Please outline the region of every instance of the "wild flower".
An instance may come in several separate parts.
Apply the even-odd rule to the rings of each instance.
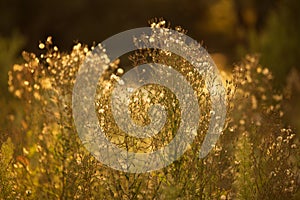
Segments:
[[[146,49],[134,52],[130,57],[133,67],[150,61],[171,66],[184,75],[195,90],[201,111],[201,116],[195,140],[188,151],[179,159],[167,167],[160,170],[141,174],[134,174],[113,170],[97,161],[83,146],[76,132],[72,117],[72,91],[77,72],[88,53],[93,49],[79,43],[75,45],[70,53],[62,53],[52,43],[50,36],[45,43],[40,43],[39,48],[46,52],[38,56],[31,53],[23,53],[25,64],[15,65],[9,73],[9,91],[22,101],[25,112],[23,145],[15,147],[17,154],[12,156],[13,145],[8,141],[2,145],[1,156],[5,152],[15,158],[11,163],[0,157],[0,162],[13,166],[0,171],[0,185],[8,185],[0,193],[6,195],[5,191],[11,191],[18,199],[68,199],[195,199],[291,199],[299,190],[299,139],[290,128],[282,124],[283,111],[282,104],[284,97],[283,93],[273,91],[271,82],[273,76],[269,70],[260,66],[257,56],[247,56],[230,74],[222,72],[227,92],[228,111],[226,125],[218,142],[208,156],[202,159],[198,158],[199,149],[208,128],[211,104],[210,95],[200,74],[196,73],[191,64],[174,53],[151,49]],[[135,91],[130,100],[129,108],[132,112],[132,120],[141,125],[149,123],[149,117],[146,112],[150,105],[157,103],[164,105],[168,112],[168,118],[164,127],[158,134],[151,138],[137,139],[123,132],[116,124],[111,111],[110,98],[114,85],[126,71],[119,59],[107,66],[104,76],[99,78],[97,92],[103,94],[95,98],[95,107],[101,127],[110,141],[119,147],[134,152],[148,152],[163,147],[171,141],[178,128],[180,119],[180,105],[174,94],[167,88],[156,85],[147,85]],[[152,20],[149,25],[153,27],[170,27],[165,20]],[[7,171],[14,179],[8,180],[6,175]],[[175,27],[177,31],[186,32],[180,27]]]

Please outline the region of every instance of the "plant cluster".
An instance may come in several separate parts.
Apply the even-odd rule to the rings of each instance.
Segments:
[[[40,43],[40,49],[45,49],[44,53],[38,56],[31,53],[23,53],[25,64],[14,65],[9,74],[9,91],[23,103],[25,111],[22,140],[22,145],[13,145],[11,138],[3,142],[0,154],[0,199],[290,199],[299,197],[299,140],[291,129],[283,125],[281,119],[286,114],[282,111],[283,93],[273,91],[271,82],[272,76],[270,71],[259,64],[257,56],[248,56],[229,74],[222,72],[227,92],[228,112],[226,125],[218,142],[208,156],[202,159],[198,158],[199,149],[209,123],[210,109],[209,93],[205,92],[205,84],[201,76],[193,71],[191,64],[175,54],[153,49],[147,49],[135,52],[130,57],[134,67],[150,61],[172,66],[184,75],[194,88],[202,88],[196,92],[202,113],[197,136],[190,148],[181,158],[163,169],[147,173],[138,174],[116,171],[98,162],[83,146],[76,132],[72,117],[72,91],[77,72],[90,50],[87,46],[77,43],[70,53],[62,53],[52,43],[50,36],[45,43]],[[114,85],[124,72],[118,59],[107,66],[105,75],[99,79],[98,92],[102,92],[101,98],[95,98],[95,105],[101,127],[113,143],[129,151],[140,152],[152,151],[165,145],[173,138],[179,125],[180,113],[180,105],[169,89],[154,85],[147,85],[137,90],[129,101],[133,120],[139,124],[146,124],[150,122],[146,112],[150,104],[159,103],[167,106],[168,120],[162,131],[153,138],[139,139],[128,136],[117,127],[111,114],[109,101]],[[151,26],[165,27],[165,21],[152,21]],[[179,26],[175,28],[179,31],[184,31]]]

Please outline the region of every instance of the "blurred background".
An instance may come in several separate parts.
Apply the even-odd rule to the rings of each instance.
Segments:
[[[259,54],[262,66],[270,69],[274,76],[273,84],[280,90],[287,91],[290,97],[286,104],[286,123],[299,130],[300,126],[300,107],[298,103],[300,99],[300,77],[299,73],[300,65],[298,61],[300,57],[300,12],[300,1],[296,0],[170,0],[128,0],[124,1],[110,0],[51,0],[47,1],[33,0],[29,1],[19,0],[0,0],[0,87],[1,91],[0,102],[1,111],[0,116],[0,133],[7,133],[10,129],[6,119],[12,113],[17,116],[21,109],[18,100],[14,99],[7,89],[8,73],[14,63],[22,62],[21,52],[25,50],[29,52],[40,53],[38,46],[39,42],[46,40],[47,36],[52,36],[55,44],[62,51],[70,51],[76,42],[81,42],[89,45],[96,44],[114,34],[133,28],[147,26],[150,19],[162,17],[171,23],[172,27],[179,25],[188,31],[188,35],[203,43],[217,64],[219,68],[229,71],[247,54]]]

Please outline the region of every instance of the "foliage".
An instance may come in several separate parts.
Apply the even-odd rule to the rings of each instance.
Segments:
[[[259,32],[249,31],[249,41],[250,45],[248,50],[261,53],[261,62],[264,66],[268,66],[273,72],[278,83],[282,83],[287,76],[289,71],[293,67],[299,68],[298,59],[298,55],[300,54],[298,46],[300,42],[299,37],[300,26],[299,22],[299,12],[296,11],[300,8],[300,2],[296,0],[282,0],[277,3],[277,8],[273,10],[268,17],[266,21],[266,26]]]
[[[22,109],[20,107],[20,103],[18,100],[14,99],[12,94],[8,90],[8,72],[11,68],[13,64],[18,62],[21,60],[19,55],[24,44],[25,40],[23,36],[16,31],[11,37],[4,37],[0,34],[0,89],[1,93],[0,98],[0,105],[1,109],[0,118],[1,118],[0,125],[0,146],[7,138],[7,130],[10,130],[11,137],[19,131],[15,127],[11,126],[13,118],[16,126],[21,126],[22,113]]]
[[[268,69],[260,67],[256,56],[247,56],[240,65],[236,66],[232,74],[222,73],[227,90],[228,110],[228,117],[226,126],[218,143],[207,157],[203,159],[198,159],[198,151],[209,122],[209,95],[200,90],[196,91],[203,112],[197,136],[190,149],[179,159],[166,168],[152,172],[140,174],[134,174],[117,171],[102,165],[91,154],[85,150],[78,137],[73,123],[71,106],[72,90],[76,74],[85,57],[91,50],[78,42],[70,53],[60,53],[49,37],[46,42],[39,45],[45,52],[39,56],[31,53],[22,53],[26,63],[14,65],[9,74],[9,91],[23,102],[26,113],[23,140],[22,152],[12,156],[12,149],[10,140],[6,142],[1,152],[10,158],[15,157],[12,162],[8,164],[5,157],[1,157],[0,163],[5,163],[9,166],[7,175],[1,171],[0,180],[5,180],[9,177],[14,177],[13,182],[14,188],[5,183],[3,191],[13,191],[17,199],[234,199],[283,199],[292,198],[299,191],[299,157],[298,140],[293,131],[281,124],[281,119],[284,114],[281,109],[284,96],[280,93],[274,93],[270,82],[272,76]],[[108,109],[108,97],[112,90],[111,85],[124,73],[116,60],[108,68],[105,76],[99,80],[99,92],[106,90],[106,96],[96,101],[99,120],[110,139],[122,148],[132,145],[138,150],[147,151],[139,143],[145,143],[151,147],[161,146],[168,142],[176,128],[176,120],[170,120],[165,131],[152,141],[139,142],[121,133],[113,122]],[[131,57],[134,66],[150,60],[155,62],[168,64],[187,76],[192,68],[185,60],[171,53],[149,49],[142,51],[135,52]],[[170,116],[176,118],[178,113],[176,100],[168,100],[172,95],[169,91],[153,86],[143,88],[149,91],[155,90],[151,100],[169,104],[170,101],[175,104],[174,110],[170,109]],[[148,104],[141,99],[138,104],[133,101],[131,105],[137,115],[132,117],[143,124],[147,119],[142,111]],[[205,87],[200,75],[192,74],[189,80],[192,85],[199,85]],[[166,26],[162,20],[151,24],[157,26]],[[142,91],[136,91],[134,97],[142,97]],[[166,97],[162,99],[155,99],[161,92]],[[178,31],[184,31],[177,27]]]
[[[23,36],[16,32],[9,38],[5,38],[0,35],[0,67],[1,71],[0,78],[1,84],[0,82],[1,90],[2,91],[7,91],[7,73],[13,64],[17,62],[18,60],[18,55],[25,42],[25,40]]]
[[[2,145],[0,151],[0,167],[1,165],[0,172],[0,198],[3,199],[15,199],[17,195],[17,193],[15,190],[16,188],[14,184],[15,182],[15,177],[16,177],[13,171],[12,164],[13,162],[14,146],[10,138],[8,138]]]
[[[299,150],[297,146],[299,142],[296,138],[296,134],[289,128],[285,128],[282,123],[282,119],[285,114],[282,110],[284,95],[273,90],[270,81],[273,77],[269,70],[261,67],[256,57],[248,57],[241,66],[237,67],[240,72],[239,76],[244,78],[235,95],[239,100],[233,102],[245,101],[240,104],[235,103],[236,109],[236,115],[232,115],[233,124],[229,126],[229,131],[237,131],[235,147],[235,163],[237,166],[235,176],[234,188],[239,199],[292,199],[292,194],[297,192],[299,185],[297,182],[299,174],[297,163],[299,159],[298,154]],[[244,95],[246,99],[242,98]]]

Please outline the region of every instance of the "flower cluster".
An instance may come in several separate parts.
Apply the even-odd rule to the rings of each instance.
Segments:
[[[164,169],[142,174],[131,174],[113,170],[99,163],[84,148],[76,132],[72,117],[72,90],[78,70],[89,52],[93,49],[79,43],[75,45],[70,53],[62,53],[53,45],[50,37],[38,46],[46,52],[38,56],[31,53],[23,53],[25,64],[14,65],[9,74],[9,91],[22,101],[24,108],[24,128],[22,138],[22,145],[13,147],[10,140],[2,146],[0,154],[0,163],[13,166],[7,169],[14,179],[8,180],[1,167],[0,180],[1,198],[6,198],[9,191],[13,191],[9,197],[13,199],[136,199],[290,199],[299,193],[299,139],[293,131],[281,123],[285,112],[281,109],[285,97],[282,92],[274,92],[271,82],[272,76],[271,72],[260,65],[256,56],[247,56],[230,74],[222,72],[227,94],[228,110],[226,125],[218,142],[208,156],[202,159],[198,158],[199,149],[208,128],[211,112],[211,99],[202,76],[194,71],[192,64],[176,54],[155,49],[145,49],[135,52],[129,57],[133,67],[150,62],[160,63],[172,67],[185,76],[195,91],[201,112],[197,135],[189,150],[179,159]],[[180,118],[180,105],[174,94],[168,89],[158,85],[147,85],[135,91],[130,100],[129,108],[132,112],[132,119],[138,124],[143,125],[150,122],[146,112],[152,104],[159,103],[166,108],[169,117],[160,133],[151,138],[138,139],[126,134],[116,125],[111,112],[110,98],[115,84],[126,71],[119,59],[106,66],[104,76],[99,78],[97,92],[101,98],[95,97],[95,107],[101,127],[111,142],[124,149],[135,152],[148,152],[161,148],[170,142],[179,126]],[[151,21],[151,27],[170,27],[163,19]],[[15,149],[14,159],[8,162],[4,156],[6,152],[11,152]],[[181,27],[176,27],[176,31],[185,32]],[[2,192],[2,185],[6,185],[6,193]]]

